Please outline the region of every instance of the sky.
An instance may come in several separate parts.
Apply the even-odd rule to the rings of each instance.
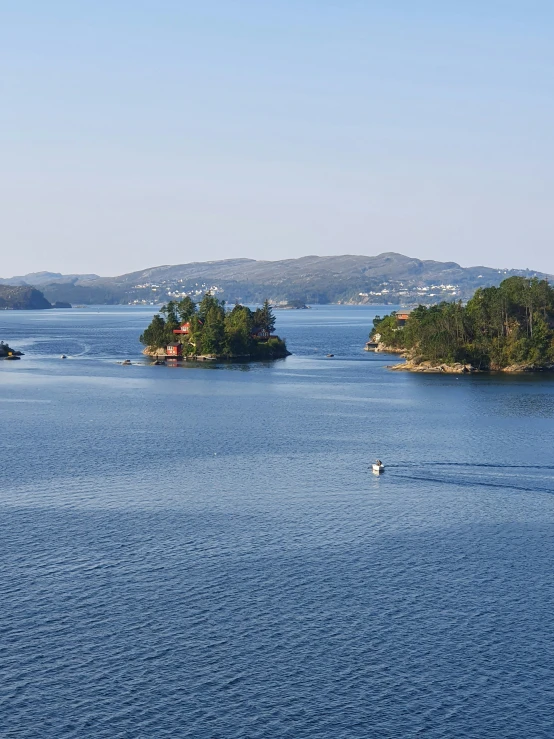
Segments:
[[[467,0],[463,2],[419,0],[107,0],[0,2],[0,142],[0,277],[42,270],[113,275],[157,265],[240,257],[274,260],[309,255],[401,253],[420,258],[554,272],[553,224],[554,162],[554,4],[549,0]]]

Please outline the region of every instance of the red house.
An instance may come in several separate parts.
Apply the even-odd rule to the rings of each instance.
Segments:
[[[191,332],[191,323],[189,322],[183,322],[178,329],[173,329],[173,333],[177,335],[189,335]],[[201,326],[203,322],[200,320],[198,322]]]
[[[180,357],[182,354],[182,345],[179,343],[171,343],[166,346],[166,355],[173,357]]]
[[[179,329],[174,329],[173,332],[175,334],[184,335],[188,335],[190,332],[190,322],[186,322],[182,324],[181,325]]]

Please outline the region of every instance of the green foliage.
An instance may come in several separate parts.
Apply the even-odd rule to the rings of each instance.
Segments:
[[[420,306],[412,312],[404,327],[399,327],[394,313],[382,319],[375,318],[372,334],[380,333],[383,344],[408,350],[421,359],[442,363],[464,362],[482,368],[499,369],[514,364],[545,366],[554,362],[554,289],[545,281],[512,276],[497,287],[479,288],[465,307],[460,303],[441,303],[430,307]]]
[[[285,341],[277,337],[272,337],[266,342],[256,342],[253,351],[253,355],[258,359],[273,359],[287,356],[289,353],[286,347]]]
[[[267,299],[266,299],[261,308],[256,309],[253,316],[253,320],[255,329],[263,329],[267,331],[271,334],[274,330],[276,321],[273,310]]]
[[[210,310],[214,309],[219,312],[222,317],[224,317],[225,308],[224,310],[225,302],[223,301],[219,301],[209,290],[203,297],[198,307],[198,315],[201,321],[205,321]]]
[[[162,348],[172,341],[172,338],[168,340],[166,323],[163,317],[156,313],[149,326],[145,329],[144,333],[140,336],[140,341],[143,345],[157,349]]]
[[[175,326],[176,327],[178,325],[177,306],[174,301],[171,301],[167,304],[162,307],[160,312],[166,316],[166,322]]]
[[[252,332],[254,327],[252,311],[247,307],[237,304],[230,312],[226,314],[225,319],[226,353],[231,356],[243,356],[251,354],[255,342],[252,338]]]
[[[207,355],[219,355],[223,353],[224,349],[225,334],[224,327],[224,313],[222,309],[217,306],[213,305],[207,311],[201,335],[201,353]]]
[[[275,336],[266,341],[259,341],[253,337],[253,332],[259,329],[264,329],[271,333],[275,327],[275,319],[269,301],[265,301],[262,307],[253,312],[248,307],[238,304],[230,311],[226,311],[224,302],[207,292],[198,306],[188,297],[176,304],[172,301],[162,307],[161,313],[154,316],[151,323],[141,336],[140,341],[147,346],[157,349],[165,346],[178,338],[182,345],[182,351],[185,356],[194,356],[199,354],[231,357],[242,357],[271,358],[288,355],[285,342]],[[186,321],[190,324],[188,335],[173,334],[173,330]]]

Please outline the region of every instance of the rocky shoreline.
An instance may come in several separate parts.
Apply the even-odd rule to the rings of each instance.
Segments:
[[[265,361],[285,358],[292,355],[288,350],[280,351],[273,351],[266,356],[246,355],[232,355],[234,356],[209,354],[201,355],[182,355],[176,356],[167,354],[164,348],[157,349],[150,347],[146,347],[142,353],[156,361],[174,360],[181,362],[203,362],[207,361],[228,362],[248,362]]]
[[[480,374],[497,372],[515,374],[554,372],[554,364],[544,365],[539,365],[526,363],[514,364],[504,367],[497,367],[493,366],[488,369],[480,369],[470,364],[456,363],[436,363],[411,356],[408,350],[391,347],[379,344],[375,351],[390,354],[398,354],[405,362],[387,366],[391,370],[418,373],[441,374]]]
[[[404,363],[389,366],[388,369],[395,371],[401,371],[422,373],[466,374],[480,373],[482,371],[468,364],[455,363],[451,365],[444,363],[437,365],[427,361],[419,362],[416,360],[408,360]]]

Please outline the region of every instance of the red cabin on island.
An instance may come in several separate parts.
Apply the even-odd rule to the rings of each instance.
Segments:
[[[179,343],[171,343],[166,346],[166,355],[172,357],[180,357],[182,354],[182,345]]]

